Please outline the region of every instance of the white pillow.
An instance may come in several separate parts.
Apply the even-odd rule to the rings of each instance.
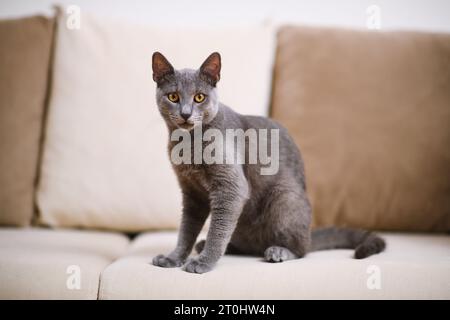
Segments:
[[[186,28],[173,30],[160,27],[138,26],[111,21],[82,13],[80,29],[71,30],[66,27],[66,17],[64,12],[59,14],[51,98],[47,123],[43,160],[37,195],[41,223],[61,227],[82,227],[134,231],[153,229],[177,228],[181,212],[181,196],[175,175],[170,167],[167,149],[168,132],[155,103],[155,84],[152,79],[151,56],[154,51],[161,51],[176,68],[198,68],[207,56],[215,50],[222,54],[222,76],[218,85],[221,101],[230,106],[240,113],[266,115],[269,102],[274,44],[274,34],[271,28],[262,26],[245,28],[199,29]]]

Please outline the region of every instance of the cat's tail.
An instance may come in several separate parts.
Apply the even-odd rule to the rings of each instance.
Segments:
[[[326,228],[319,228],[312,231],[310,251],[315,251],[322,250],[343,248],[348,249],[355,249],[354,258],[357,259],[362,259],[377,253],[381,252],[385,249],[386,245],[385,241],[383,239],[372,232],[359,229],[330,227]]]

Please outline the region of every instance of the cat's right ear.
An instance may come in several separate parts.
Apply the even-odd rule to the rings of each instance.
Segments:
[[[152,56],[152,58],[153,80],[158,84],[163,80],[165,76],[169,75],[174,73],[174,69],[173,67],[165,57],[159,52],[154,52]]]

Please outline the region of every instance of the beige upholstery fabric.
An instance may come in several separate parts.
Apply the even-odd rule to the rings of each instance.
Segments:
[[[33,201],[41,134],[41,125],[43,120],[44,104],[46,95],[48,70],[54,25],[53,20],[38,16],[28,18],[0,21],[0,225],[26,226],[30,224],[34,208]]]
[[[0,299],[97,299],[100,274],[108,264],[125,252],[129,239],[119,234],[89,231],[32,229],[18,229],[0,228]],[[69,266],[79,266],[81,285],[80,290],[74,289],[71,276],[78,274]],[[69,280],[69,289],[66,285]]]
[[[308,191],[314,207],[314,221],[316,225],[343,225],[384,230],[433,231],[449,231],[450,225],[450,35],[401,32],[390,33],[292,27],[285,27],[279,32],[275,74],[272,116],[287,127],[300,147],[305,160]]]
[[[167,152],[167,130],[157,108],[155,100],[155,84],[152,79],[151,60],[152,53],[157,50],[163,52],[176,68],[192,67],[197,69],[213,50],[221,51],[223,58],[223,71],[219,88],[223,101],[230,104],[243,113],[266,114],[270,91],[272,51],[272,32],[263,26],[238,29],[204,30],[169,30],[160,28],[128,25],[93,17],[83,11],[81,30],[70,30],[65,27],[65,16],[60,16],[55,56],[54,77],[38,197],[41,222],[47,225],[70,227],[74,226],[133,231],[155,228],[176,228],[180,221],[181,193],[169,163]],[[252,47],[247,46],[251,38]]]
[[[148,263],[155,254],[170,252],[176,242],[176,232],[145,233],[133,241],[126,255],[107,267],[102,275],[99,299],[316,299],[392,299],[432,298],[441,299],[450,299],[450,236],[441,235],[383,234],[388,243],[387,252],[362,260],[351,259],[352,250],[336,250],[311,253],[303,259],[276,264],[263,262],[259,257],[224,256],[213,271],[202,275],[186,273],[177,268],[173,269],[158,268]],[[381,289],[368,289],[367,282],[373,285],[373,275],[379,271]]]

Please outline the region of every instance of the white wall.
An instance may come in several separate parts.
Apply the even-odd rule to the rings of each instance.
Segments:
[[[405,29],[450,32],[450,1],[444,0],[417,0],[413,1],[401,0],[343,0],[339,1],[323,0],[314,1],[292,0],[186,0],[59,0],[0,0],[0,18],[21,16],[37,13],[43,13],[50,14],[53,3],[72,4],[80,6],[81,10],[99,13],[103,15],[123,18],[148,24],[170,24],[178,26],[189,25],[210,25],[251,24],[259,21],[270,20],[276,23],[284,23],[288,22],[315,25],[352,27],[365,28],[367,16],[366,11],[368,6],[374,4],[379,6],[381,10],[381,29]]]

